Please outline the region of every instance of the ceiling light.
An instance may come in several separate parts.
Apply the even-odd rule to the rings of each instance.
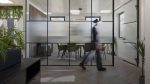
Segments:
[[[13,4],[13,2],[9,0],[0,0],[0,3],[5,4]]]
[[[80,14],[80,10],[71,10],[71,12],[70,10],[71,14],[78,15]]]
[[[112,13],[112,10],[101,10],[100,13]]]
[[[53,13],[49,12],[48,11],[48,15],[51,15]],[[45,15],[47,15],[47,12],[44,12]]]

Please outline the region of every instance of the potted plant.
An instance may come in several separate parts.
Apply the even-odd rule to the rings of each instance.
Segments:
[[[142,41],[138,40],[137,44],[135,45],[134,46],[138,52],[139,54],[142,58],[142,75],[140,77],[140,81],[139,79],[140,84],[145,84],[145,79],[144,70],[145,56],[145,46],[144,41]]]
[[[10,54],[11,51],[16,51],[20,50],[21,52],[21,49],[25,48],[24,47],[23,32],[15,28],[13,28],[9,31],[5,31],[2,29],[6,29],[2,26],[0,28],[0,61],[4,63],[6,63],[8,59],[8,55]],[[10,52],[8,52],[8,48],[9,50]]]

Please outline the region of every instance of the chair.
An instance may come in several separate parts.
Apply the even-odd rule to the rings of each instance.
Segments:
[[[53,51],[53,44],[49,45],[48,46],[48,50],[47,48],[48,56],[51,56],[51,54]]]
[[[67,49],[67,45],[58,44],[57,42],[58,50],[58,56],[60,56],[60,52],[63,51],[61,58],[62,57],[65,55]]]
[[[90,51],[91,49],[90,50],[91,46],[90,43],[85,43],[84,47],[83,45],[84,53],[85,56],[85,53]]]
[[[71,56],[73,51],[75,54],[75,59],[77,59],[77,53],[80,47],[79,45],[76,45],[76,43],[68,43],[67,47],[68,45],[67,50],[67,51],[71,53]]]

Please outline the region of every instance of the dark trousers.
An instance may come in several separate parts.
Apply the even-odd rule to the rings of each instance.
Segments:
[[[96,64],[97,70],[100,70],[102,67],[102,62],[101,55],[99,50],[96,50],[95,54],[96,56]],[[91,59],[88,58],[90,53],[92,52],[89,52],[84,58],[80,64],[82,65],[87,64],[88,61],[86,60],[90,60],[89,61],[93,59],[89,58]]]
[[[96,50],[96,62],[97,70],[100,70],[102,67],[102,62],[101,55],[99,50]]]

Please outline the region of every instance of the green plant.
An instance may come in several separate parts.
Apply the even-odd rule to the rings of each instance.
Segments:
[[[14,28],[12,29],[8,32],[3,31],[2,29],[5,29],[1,27],[0,30],[0,34],[3,36],[0,36],[0,59],[5,63],[7,60],[7,49],[10,48],[16,48],[23,49],[24,47],[23,33],[24,32]]]
[[[142,76],[144,76],[144,69],[145,57],[145,46],[144,41],[142,41],[138,40],[137,44],[135,45],[134,46],[136,50],[137,50],[139,54],[142,58]]]
[[[23,7],[21,6],[0,6],[0,18],[6,18],[4,19],[11,18],[15,18],[19,20],[23,14]]]

